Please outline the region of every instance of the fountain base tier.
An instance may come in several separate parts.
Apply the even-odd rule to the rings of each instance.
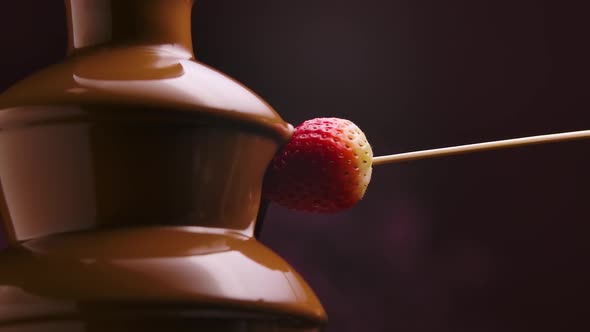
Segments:
[[[0,331],[36,331],[35,327],[48,332],[54,324],[59,331],[91,331],[97,330],[122,331],[155,331],[174,324],[174,331],[185,331],[175,326],[184,328],[210,326],[215,331],[243,331],[243,326],[252,327],[247,331],[265,331],[270,327],[284,328],[277,331],[318,331],[325,321],[325,312],[308,285],[285,261],[254,239],[236,232],[196,227],[155,227],[151,228],[135,228],[64,234],[29,241],[0,253]]]

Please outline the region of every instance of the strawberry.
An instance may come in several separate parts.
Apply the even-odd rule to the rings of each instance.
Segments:
[[[290,140],[274,158],[266,172],[263,187],[263,198],[292,209],[314,212],[334,213],[352,207],[362,198],[370,181],[372,169],[372,150],[364,134],[355,124],[348,120],[336,118],[317,118],[304,122],[296,128]]]

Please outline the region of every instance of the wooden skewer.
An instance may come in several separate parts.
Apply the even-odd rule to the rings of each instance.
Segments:
[[[433,149],[404,153],[374,157],[372,165],[379,165],[383,164],[401,162],[426,158],[440,157],[445,156],[466,153],[517,147],[536,144],[556,142],[581,139],[590,138],[590,130],[585,130],[581,131],[577,131],[520,138],[495,141],[450,147]]]

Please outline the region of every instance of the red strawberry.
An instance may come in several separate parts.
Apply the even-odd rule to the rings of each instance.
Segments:
[[[336,118],[317,118],[304,122],[295,129],[292,137],[285,147],[276,155],[266,173],[263,188],[263,197],[268,200],[295,210],[319,212],[335,212],[352,207],[363,197],[371,177],[373,156],[371,148],[364,134],[355,124],[348,120]]]

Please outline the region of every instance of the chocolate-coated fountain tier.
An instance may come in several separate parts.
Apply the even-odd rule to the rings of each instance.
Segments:
[[[314,331],[324,320],[324,313],[315,295],[296,272],[279,257],[254,239],[236,232],[206,229],[197,227],[152,227],[71,233],[25,242],[4,252],[0,257],[0,329],[9,326],[19,326],[50,321],[78,325],[92,331],[94,327],[104,325],[119,331],[160,330],[163,321],[184,323],[186,331],[207,327],[229,327],[218,331],[241,331],[238,326],[281,326],[286,331],[301,331],[296,328],[308,328],[302,331]],[[154,322],[158,328],[148,328],[146,322]],[[131,329],[132,322],[140,320],[139,325]],[[80,328],[72,331],[88,331]]]
[[[264,171],[280,145],[290,137],[292,129],[265,101],[229,77],[194,61],[190,36],[191,0],[66,0],[69,32],[68,58],[27,78],[0,95],[0,214],[10,247],[0,252],[0,331],[20,332],[41,331],[259,331],[304,332],[319,331],[326,320],[324,309],[303,279],[285,262],[252,236],[258,219]]]
[[[66,232],[117,227],[166,225],[214,227],[239,231],[251,237],[260,202],[260,190],[265,169],[277,148],[277,141],[248,125],[197,116],[184,113],[138,106],[72,105],[53,106],[49,105],[14,108],[0,111],[0,177],[5,205],[2,217],[12,241],[19,241]]]
[[[289,127],[265,101],[247,88],[225,75],[194,60],[191,35],[191,10],[194,0],[65,0],[68,23],[68,57],[62,62],[34,74],[5,91],[0,99],[0,109],[26,106],[75,104],[122,105],[144,105],[216,118],[223,122],[232,121],[253,125],[275,134],[282,140],[287,139],[290,133]]]
[[[108,112],[110,106],[157,107],[163,112],[184,113],[222,123],[231,122],[252,126],[267,134],[275,137],[280,141],[287,140],[291,133],[290,126],[261,98],[242,85],[223,74],[203,64],[194,61],[192,53],[178,44],[172,41],[166,44],[126,44],[108,43],[85,48],[73,53],[62,62],[45,69],[16,84],[3,93],[0,99],[0,110],[19,108],[24,106],[55,105],[101,105]],[[101,107],[95,107],[94,112],[102,112]]]

